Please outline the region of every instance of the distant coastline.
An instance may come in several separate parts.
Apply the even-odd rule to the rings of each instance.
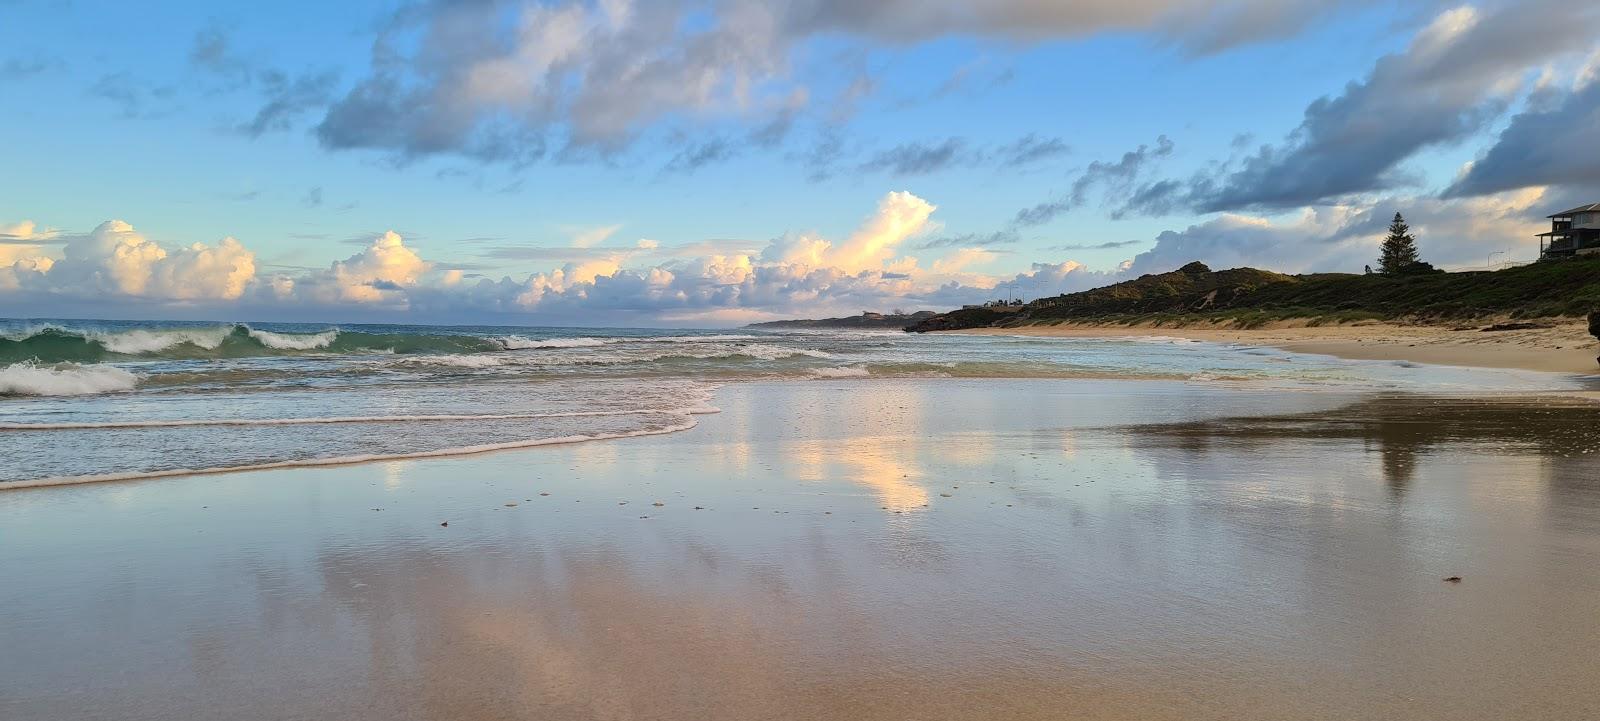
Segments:
[[[744,327],[752,329],[836,328],[902,329],[910,325],[923,322],[938,315],[935,311],[920,311],[912,313],[895,313],[885,314],[868,311],[856,316],[815,319],[799,319],[772,321],[751,324]]]
[[[906,327],[913,332],[1070,323],[1135,326],[1260,328],[1281,322],[1322,325],[1375,321],[1454,326],[1540,319],[1581,318],[1600,307],[1600,258],[1578,258],[1488,271],[1402,275],[1327,273],[1292,275],[1246,267],[1215,271],[1197,261],[1169,273],[1153,274],[1092,290],[1037,299],[1027,304],[971,306],[931,317]]]
[[[972,306],[934,316],[906,326],[910,332],[952,332],[1064,337],[1169,336],[1206,341],[1268,345],[1292,351],[1361,359],[1592,374],[1598,369],[1593,326],[1582,318],[1600,305],[1600,260],[1582,258],[1489,271],[1402,276],[1339,274],[1288,275],[1250,268],[1213,271],[1201,263],[1092,290],[1040,299],[1027,304]]]

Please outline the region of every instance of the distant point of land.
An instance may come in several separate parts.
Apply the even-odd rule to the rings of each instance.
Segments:
[[[868,311],[856,316],[835,318],[783,320],[749,324],[746,328],[759,329],[831,328],[892,329],[901,329],[939,315],[933,311],[920,311],[913,313],[893,313],[887,314]]]
[[[1106,325],[1182,326],[1202,323],[1240,328],[1255,328],[1282,321],[1328,324],[1376,321],[1451,323],[1487,318],[1533,319],[1584,316],[1600,308],[1600,257],[1580,257],[1576,259],[1544,261],[1495,271],[1437,272],[1398,275],[1326,273],[1291,275],[1247,267],[1216,271],[1197,261],[1167,273],[1155,274],[1091,290],[1045,298],[1018,305],[971,306],[906,323],[905,330],[915,332],[1070,323]]]

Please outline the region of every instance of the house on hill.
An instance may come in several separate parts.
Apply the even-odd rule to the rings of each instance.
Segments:
[[[1552,231],[1539,234],[1541,246],[1540,259],[1552,259],[1600,253],[1600,203],[1593,203],[1549,216],[1552,222]]]

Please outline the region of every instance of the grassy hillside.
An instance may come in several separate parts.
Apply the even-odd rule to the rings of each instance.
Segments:
[[[1059,321],[1111,323],[1225,321],[1248,327],[1280,319],[1305,318],[1342,322],[1365,319],[1451,320],[1500,316],[1531,318],[1585,315],[1600,308],[1600,257],[1530,264],[1505,270],[1401,276],[1341,274],[1288,275],[1250,268],[1213,271],[1197,262],[1176,271],[1146,276],[1098,289],[1036,300],[1018,312],[1000,313],[981,308],[953,311],[908,327],[915,331],[1015,325]]]

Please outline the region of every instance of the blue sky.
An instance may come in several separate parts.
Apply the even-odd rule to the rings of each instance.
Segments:
[[[54,315],[700,325],[898,307],[946,307],[995,295],[1013,281],[1029,296],[1081,289],[1189,262],[1359,272],[1394,210],[1412,216],[1425,256],[1446,267],[1480,267],[1489,251],[1531,259],[1540,216],[1600,197],[1600,161],[1528,149],[1527,143],[1600,141],[1592,81],[1600,11],[1578,0],[1475,3],[1261,0],[1046,3],[1029,0],[605,2],[282,3],[242,5],[6,0],[0,16],[11,40],[0,53],[6,173],[0,173],[0,301],[11,315]]]

